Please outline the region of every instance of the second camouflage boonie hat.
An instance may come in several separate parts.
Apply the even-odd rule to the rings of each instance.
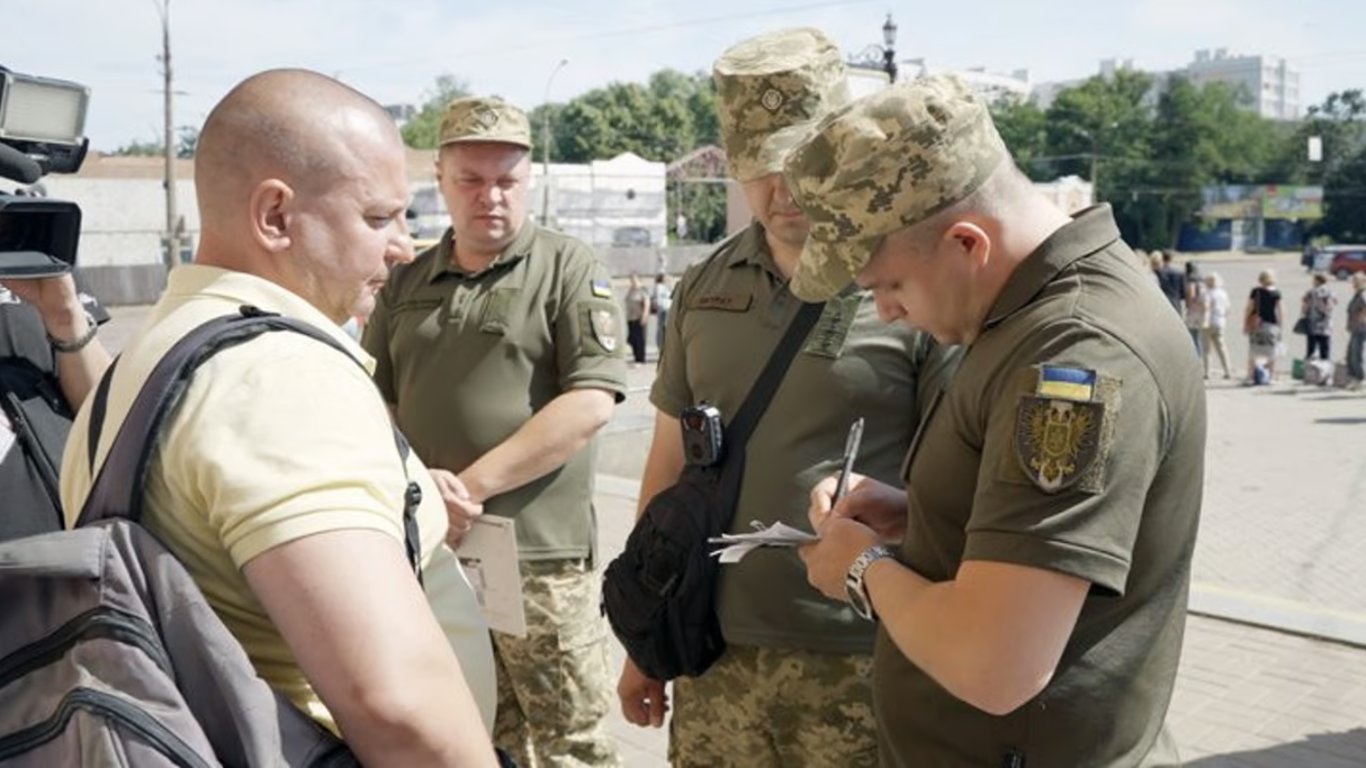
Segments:
[[[744,182],[770,173],[781,172],[784,157],[821,116],[849,101],[844,65],[838,48],[828,36],[815,28],[795,28],[766,33],[746,40],[727,49],[713,66],[720,131],[733,178]]]
[[[790,285],[794,294],[806,301],[821,301],[840,292],[866,264],[884,236],[924,220],[973,193],[1009,155],[985,105],[959,77],[936,76],[898,84],[861,99],[826,117],[809,137],[789,154],[785,167],[788,189],[811,223],[810,232]]]
[[[523,111],[495,97],[466,97],[452,101],[447,107],[440,126],[438,146],[459,142],[501,142],[531,148],[531,138],[529,120]]]

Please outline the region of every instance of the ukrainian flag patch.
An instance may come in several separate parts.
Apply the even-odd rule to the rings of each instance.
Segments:
[[[594,279],[591,283],[591,289],[592,295],[598,298],[612,298],[612,290],[609,280]]]
[[[1041,367],[1036,393],[1039,397],[1085,402],[1092,401],[1098,374],[1092,370],[1045,365]]]

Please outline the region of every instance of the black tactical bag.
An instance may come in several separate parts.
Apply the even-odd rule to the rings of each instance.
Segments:
[[[726,427],[722,459],[715,467],[686,466],[678,481],[652,498],[628,538],[623,553],[606,567],[601,604],[614,632],[635,664],[649,677],[663,681],[702,674],[723,653],[725,645],[714,605],[719,565],[706,539],[728,532],[733,518],[745,464],[745,447],[797,351],[822,311],[823,304],[805,304],[798,312],[738,412]]]

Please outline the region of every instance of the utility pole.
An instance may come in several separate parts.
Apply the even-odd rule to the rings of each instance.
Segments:
[[[168,276],[179,260],[179,238],[177,230],[176,181],[175,167],[176,151],[173,116],[173,79],[169,27],[169,0],[161,0],[158,10],[161,16],[163,45],[160,57],[163,71],[164,123],[164,146],[165,164],[164,175],[166,218],[164,238],[164,262]]]

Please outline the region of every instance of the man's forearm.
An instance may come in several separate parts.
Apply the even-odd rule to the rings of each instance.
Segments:
[[[534,414],[519,430],[457,474],[475,501],[480,502],[528,484],[561,467],[590,441],[610,419],[614,405],[614,393],[598,389],[577,389],[560,395]]]
[[[655,424],[638,495],[636,516],[638,520],[648,503],[661,491],[677,482],[685,466],[685,460],[681,443],[681,429],[679,420],[661,411],[656,411]]]
[[[1086,583],[1062,574],[1006,564],[969,561],[960,568],[958,580],[933,583],[893,559],[874,561],[865,575],[865,584],[875,610],[894,643],[904,656],[960,700],[992,714],[1004,715],[1031,699],[1048,683],[1070,635],[1086,591]],[[1030,582],[1013,590],[1011,583]]]
[[[77,410],[96,385],[110,363],[111,356],[96,337],[77,352],[56,352],[57,373],[63,394],[73,411]],[[83,337],[89,330],[89,321],[85,311],[78,301],[74,305],[61,311],[49,312],[43,315],[44,326],[48,335],[61,341],[69,342]]]

